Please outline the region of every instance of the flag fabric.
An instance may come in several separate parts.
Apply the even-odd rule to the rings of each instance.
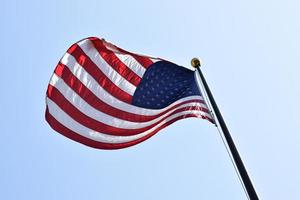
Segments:
[[[71,139],[91,147],[102,149],[116,149],[128,147],[139,143],[149,138],[163,128],[180,119],[194,117],[206,119],[214,123],[213,119],[197,84],[195,72],[191,70],[162,59],[131,53],[101,39],[95,37],[91,37],[82,40],[72,45],[63,56],[57,65],[48,85],[46,96],[46,120],[54,130]]]

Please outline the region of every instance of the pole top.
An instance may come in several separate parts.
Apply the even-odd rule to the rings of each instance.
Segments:
[[[202,66],[201,65],[201,61],[197,58],[193,58],[191,61],[191,65],[195,68]]]

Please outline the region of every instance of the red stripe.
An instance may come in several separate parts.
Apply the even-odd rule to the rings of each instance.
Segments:
[[[202,118],[206,118],[201,116],[193,114],[183,115],[185,116],[180,116],[171,120],[159,127],[155,130],[147,135],[139,139],[130,142],[114,144],[112,143],[104,143],[92,140],[83,136],[82,136],[75,132],[69,129],[56,120],[49,112],[47,107],[45,117],[50,126],[55,130],[66,137],[85,145],[91,147],[99,149],[111,149],[109,150],[115,149],[119,149],[124,148],[135,145],[146,140],[147,139],[151,137],[159,131],[164,128],[180,119],[192,117]]]
[[[115,55],[115,53],[105,47],[100,39],[92,39],[94,40],[89,40],[94,44],[95,48],[104,60],[113,68],[124,78],[131,83],[137,87],[141,80],[141,78],[135,73],[126,65]]]
[[[48,89],[48,93],[47,94],[49,98],[53,101],[67,114],[76,121],[86,127],[99,132],[110,135],[122,136],[126,136],[138,134],[148,130],[152,128],[174,114],[184,111],[202,110],[202,107],[197,106],[193,106],[181,108],[179,109],[175,109],[170,113],[155,123],[151,125],[141,128],[135,129],[131,129],[119,128],[114,126],[108,125],[88,116],[83,113],[68,101],[56,88],[49,84]]]
[[[108,45],[112,46],[122,53],[131,55],[133,57],[143,66],[146,68],[148,68],[152,63],[153,65],[153,61],[147,56],[144,56],[133,53],[130,52],[120,48],[107,42],[102,40],[105,45],[108,46]],[[98,38],[92,37],[93,38],[88,38],[91,40],[99,40]]]
[[[67,52],[71,54],[84,69],[97,81],[99,85],[100,85],[107,91],[118,99],[127,103],[131,103],[132,99],[132,96],[122,90],[116,85],[99,69],[97,65],[95,65],[92,61],[82,50],[76,43],[69,48]]]
[[[100,99],[93,93],[83,84],[82,84],[80,80],[75,77],[69,69],[69,68],[64,65],[60,63],[57,67],[56,66],[55,72],[59,77],[63,79],[66,84],[71,88],[82,98],[93,107],[98,110],[102,112],[117,118],[129,121],[138,122],[146,122],[152,120],[161,116],[177,107],[187,103],[203,103],[204,105],[204,101],[197,99],[185,101],[181,103],[179,103],[171,107],[163,112],[156,115],[148,116],[135,114],[118,109],[112,106],[111,106]],[[208,110],[203,108],[203,112],[208,112]]]

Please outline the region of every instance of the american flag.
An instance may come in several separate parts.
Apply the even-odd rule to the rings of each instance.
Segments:
[[[128,147],[139,143],[149,138],[162,129],[180,119],[191,117],[205,118],[213,123],[213,119],[197,84],[195,72],[191,70],[162,59],[131,53],[101,39],[95,37],[91,37],[82,40],[72,45],[63,56],[57,65],[48,85],[46,97],[46,120],[54,130],[71,139],[91,147],[102,149],[116,149]]]

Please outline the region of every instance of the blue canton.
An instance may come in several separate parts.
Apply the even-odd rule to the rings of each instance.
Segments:
[[[152,109],[160,109],[165,107],[182,98],[195,95],[201,95],[196,82],[195,75],[194,71],[190,70],[167,61],[159,61],[149,66],[144,75],[133,96],[132,104],[140,107]]]

